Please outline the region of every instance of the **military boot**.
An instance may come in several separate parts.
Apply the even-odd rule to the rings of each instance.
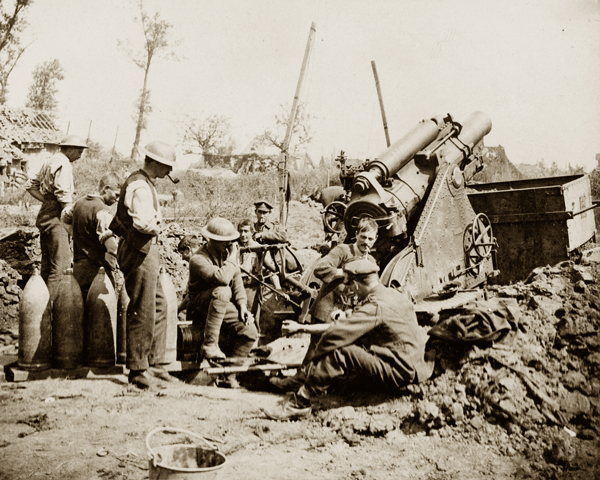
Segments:
[[[206,320],[204,331],[204,337],[201,349],[201,356],[207,359],[225,359],[226,356],[219,347],[219,339],[221,327],[227,306],[226,303],[213,299],[210,304]]]

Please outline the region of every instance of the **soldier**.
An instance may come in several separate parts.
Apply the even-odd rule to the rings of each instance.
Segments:
[[[122,237],[118,247],[117,259],[125,278],[125,287],[130,300],[127,312],[127,326],[126,330],[128,381],[142,390],[151,386],[146,372],[165,381],[177,381],[164,368],[165,358],[167,323],[167,305],[165,296],[159,281],[159,253],[157,241],[161,228],[162,216],[154,181],[166,177],[173,169],[176,159],[175,149],[168,144],[158,141],[153,141],[140,150],[144,157],[144,167],[128,176],[121,190],[115,219],[111,225],[111,229]]]
[[[255,240],[262,244],[287,243],[288,241],[285,231],[277,221],[271,221],[270,217],[273,207],[268,201],[261,199],[254,203],[257,221],[254,225],[255,232],[254,237]]]
[[[426,334],[418,325],[413,305],[404,295],[392,288],[385,287],[379,282],[377,265],[368,260],[360,259],[347,264],[344,268],[349,286],[362,301],[347,318],[343,317],[331,324],[304,325],[291,321],[284,321],[283,328],[285,335],[301,332],[323,334],[310,363],[305,383],[289,399],[273,409],[263,412],[270,418],[278,420],[288,420],[309,415],[311,411],[311,399],[325,392],[333,382],[351,376],[369,381],[392,390],[401,388],[410,383],[422,382],[431,376],[433,369],[433,358],[425,354]]]
[[[341,186],[332,186],[321,189],[318,186],[310,197],[313,200],[322,204],[323,208],[325,208],[330,204],[335,201],[343,201],[346,194],[345,189]]]
[[[252,285],[256,283],[243,272],[260,273],[255,271],[258,260],[258,256],[256,252],[240,252],[239,257],[240,266],[242,269],[242,276],[246,285]],[[238,225],[238,231],[240,235],[239,240],[240,247],[246,247],[259,246],[260,244],[252,238],[254,231],[253,222],[249,219],[244,219]],[[277,268],[270,253],[266,252],[263,262],[263,265],[270,273],[277,272]],[[276,289],[281,290],[279,278],[276,274],[268,277],[270,281]]]
[[[178,245],[177,249],[183,260],[189,263],[191,259],[198,249],[202,244],[200,238],[196,235],[193,234],[184,236]],[[189,295],[188,291],[187,286],[183,294],[182,299],[178,306],[178,313],[186,310],[189,303]]]
[[[65,270],[71,266],[71,252],[68,232],[60,220],[62,211],[73,203],[74,189],[73,177],[71,164],[80,158],[87,146],[82,138],[75,135],[71,135],[64,138],[60,144],[60,151],[52,156],[41,168],[36,177],[29,180],[25,188],[33,197],[42,202],[36,221],[36,225],[40,231],[41,261],[41,275],[50,289],[59,281]]]
[[[122,182],[121,178],[115,173],[108,173],[101,178],[97,195],[88,194],[75,202],[72,207],[64,210],[61,219],[71,231],[73,238],[74,264],[73,273],[81,288],[84,302],[91,285],[100,267],[104,267],[114,286],[115,280],[115,273],[119,270],[116,259],[118,242],[116,236],[110,229],[110,225],[113,219],[113,215],[108,208],[114,204],[119,198]]]
[[[215,217],[200,231],[208,243],[200,248],[190,261],[190,273],[188,288],[190,299],[187,311],[187,318],[205,331],[200,354],[206,359],[223,359],[227,357],[221,350],[219,344],[222,325],[225,327],[225,340],[232,344],[230,357],[247,357],[258,337],[254,319],[247,307],[247,299],[238,259],[239,247],[235,241],[240,236],[231,222],[223,218]],[[239,388],[235,374],[227,376],[230,388]]]
[[[254,203],[257,221],[254,225],[254,239],[261,244],[289,243],[285,229],[276,221],[271,221],[270,217],[273,207],[268,201],[261,199]],[[288,251],[287,247],[283,251],[283,257],[285,260],[285,268],[287,273],[291,273],[300,270],[300,266],[292,254]],[[275,260],[278,264],[282,263],[278,253]]]
[[[356,241],[352,244],[341,244],[333,248],[328,254],[317,261],[314,270],[314,275],[324,283],[310,311],[311,317],[311,323],[316,324],[331,323],[334,310],[352,308],[343,281],[346,276],[343,269],[346,264],[361,258],[367,259],[376,265],[376,260],[369,253],[377,239],[378,227],[376,221],[371,218],[360,218],[356,228]],[[278,377],[272,377],[269,382],[278,389],[286,391],[295,391],[306,379],[306,369],[302,368],[295,376],[282,378]],[[311,358],[319,338],[319,334],[313,334],[303,364],[307,365]]]

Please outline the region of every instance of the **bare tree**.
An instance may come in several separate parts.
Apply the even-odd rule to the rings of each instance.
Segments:
[[[135,106],[136,133],[131,155],[131,159],[137,159],[141,133],[146,128],[148,115],[152,110],[150,103],[150,91],[148,88],[148,78],[151,65],[154,58],[174,58],[174,54],[169,48],[170,39],[169,34],[172,25],[161,18],[157,11],[152,17],[144,10],[143,0],[139,1],[140,16],[139,20],[141,24],[144,35],[144,45],[140,50],[134,51],[128,46],[119,41],[119,45],[124,49],[129,57],[138,67],[144,71],[143,86]]]
[[[288,153],[294,153],[299,146],[308,144],[312,141],[313,135],[312,128],[310,123],[313,118],[306,110],[306,106],[303,102],[299,102],[291,133],[291,137],[289,145],[294,147],[288,147]],[[289,121],[289,109],[280,104],[280,110],[275,116],[275,124],[273,128],[267,129],[260,135],[254,139],[262,144],[275,146],[283,152],[285,139]]]
[[[53,59],[37,65],[33,73],[33,82],[29,89],[28,98],[26,106],[38,111],[48,114],[51,119],[55,117],[57,102],[55,98],[57,91],[56,82],[64,79],[64,75],[63,70],[58,59]]]
[[[198,145],[202,150],[203,154],[211,153],[226,154],[230,154],[233,149],[235,144],[230,135],[230,119],[226,117],[217,115],[212,115],[207,117],[189,117],[182,121],[183,129],[183,138],[184,142],[192,142]]]
[[[28,24],[23,16],[25,10],[34,2],[31,0],[16,0],[7,10],[5,7],[5,2],[0,3],[0,105],[6,102],[8,78],[25,50],[28,46],[21,46],[20,34]]]

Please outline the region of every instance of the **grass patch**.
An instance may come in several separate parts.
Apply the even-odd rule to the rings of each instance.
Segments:
[[[216,216],[227,218],[234,223],[254,216],[254,202],[262,197],[277,206],[280,201],[281,178],[278,172],[255,173],[228,178],[207,177],[190,170],[175,172],[180,181],[176,186],[167,180],[157,181],[157,189],[160,194],[172,194],[177,189],[183,194],[177,203],[172,202],[162,209],[165,219],[173,219],[185,226],[186,223],[203,225],[210,219]],[[126,160],[111,160],[107,152],[90,149],[83,158],[73,164],[76,199],[90,193],[96,193],[101,176],[109,172],[116,172],[124,179],[131,173],[140,168],[142,164]],[[318,187],[325,187],[329,177],[332,183],[339,183],[338,170],[334,167],[302,171],[294,171],[290,173],[291,200],[299,200],[304,196],[309,195]],[[22,188],[6,194],[2,201],[3,205],[24,206],[17,213],[11,209],[6,211],[0,224],[7,226],[35,226],[35,213],[25,208],[26,203],[36,207],[39,203]]]

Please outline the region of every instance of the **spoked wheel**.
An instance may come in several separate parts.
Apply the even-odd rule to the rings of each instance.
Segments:
[[[490,219],[484,214],[478,214],[471,225],[466,228],[463,239],[463,245],[465,254],[466,264],[471,274],[475,276],[479,275],[479,267],[482,261],[490,256],[492,249],[495,244]]]
[[[346,204],[339,201],[334,201],[326,207],[322,215],[323,225],[326,233],[335,234],[339,234],[343,232],[344,226],[344,216],[346,209]]]

